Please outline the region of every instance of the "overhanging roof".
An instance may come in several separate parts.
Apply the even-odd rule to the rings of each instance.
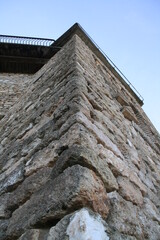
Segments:
[[[24,37],[8,36],[0,35],[0,72],[3,73],[23,73],[32,74],[39,70],[53,55],[54,54],[54,50],[52,46],[51,46],[54,41],[53,39],[31,38]]]

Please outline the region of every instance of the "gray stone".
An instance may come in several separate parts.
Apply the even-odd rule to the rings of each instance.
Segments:
[[[67,225],[68,226],[70,222],[70,218],[71,218],[73,214],[69,214],[65,216],[55,225],[55,226],[50,229],[47,240],[69,240],[69,236],[68,238],[66,231],[67,229]]]
[[[117,233],[113,233],[113,234],[110,239],[113,240],[137,240],[137,238],[136,237],[123,234]]]
[[[8,199],[10,198],[10,193],[4,193],[6,194],[2,194],[0,197],[0,219],[5,219],[10,217],[10,212],[7,208]]]
[[[51,170],[51,168],[46,167],[39,170],[35,173],[34,173],[23,181],[23,183],[14,190],[10,195],[7,202],[7,209],[12,210],[12,211],[19,207],[20,205],[25,203],[31,196],[31,195],[47,182],[50,176]]]
[[[59,158],[56,162],[53,168],[52,173],[52,177],[54,178],[60,174],[66,168],[73,165],[78,164],[82,166],[86,167],[95,171],[97,175],[101,178],[104,184],[107,191],[108,192],[113,191],[118,189],[118,185],[116,180],[113,174],[109,168],[107,162],[107,161],[101,159],[97,156],[96,155],[93,150],[87,149],[86,147],[80,146],[76,145],[78,146],[73,146],[66,150],[62,152],[62,153]]]
[[[111,206],[110,213],[107,219],[107,222],[110,228],[112,229],[112,228],[119,232],[121,234],[132,236],[138,239],[144,239],[143,230],[140,223],[140,219],[137,218],[138,211],[139,209],[130,202],[123,199],[118,193],[114,192],[108,194],[109,200],[110,198]]]
[[[2,240],[6,240],[7,238],[6,232],[7,230],[8,224],[8,220],[1,220],[0,218],[0,239]]]
[[[19,240],[47,240],[48,230],[34,229],[30,229],[32,230],[28,230],[19,238],[17,239]]]
[[[4,192],[13,190],[24,178],[24,165],[22,164],[20,164],[17,168],[12,171],[12,172],[5,176],[5,174],[2,180],[0,180],[0,194],[4,193]]]

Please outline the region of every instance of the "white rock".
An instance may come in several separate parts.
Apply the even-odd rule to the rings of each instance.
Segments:
[[[69,237],[69,240],[109,240],[109,238],[106,233],[105,230],[105,228],[102,222],[102,220],[100,216],[96,216],[90,215],[90,213],[86,210],[88,209],[82,209],[74,215],[74,216],[67,228],[67,230],[66,232]]]
[[[130,147],[132,147],[133,146],[130,140],[128,139],[127,138],[127,142]]]

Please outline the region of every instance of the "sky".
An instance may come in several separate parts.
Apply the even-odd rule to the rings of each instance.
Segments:
[[[5,35],[9,35],[37,37],[57,39],[77,21],[98,45],[110,58],[129,80],[144,98],[144,104],[143,108],[146,113],[160,134],[160,0],[57,0],[0,0],[0,34]]]

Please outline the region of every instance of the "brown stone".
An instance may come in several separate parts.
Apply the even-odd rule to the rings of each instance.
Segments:
[[[133,122],[138,123],[138,121],[134,113],[133,114],[133,109],[132,111],[131,107],[125,106],[122,110],[122,112],[125,118],[126,118],[131,121],[135,121]]]
[[[35,226],[38,224],[43,224],[49,221],[61,218],[67,213],[68,213],[74,209],[77,209],[83,206],[87,206],[100,214],[105,218],[108,214],[109,208],[107,195],[103,184],[101,180],[96,176],[94,172],[86,168],[82,167],[76,164],[74,167],[68,168],[61,174],[56,178],[47,182],[41,189],[34,193],[30,199],[23,205],[13,213],[11,218],[9,224],[7,232],[9,236],[18,236],[22,234],[24,230],[31,226]]]
[[[127,101],[124,96],[121,95],[123,94],[117,94],[116,98],[118,102],[122,105],[128,105]]]
[[[127,200],[128,201],[130,201],[137,205],[142,205],[143,203],[143,197],[141,191],[132,183],[125,177],[118,177],[119,191],[119,192],[123,198]]]

